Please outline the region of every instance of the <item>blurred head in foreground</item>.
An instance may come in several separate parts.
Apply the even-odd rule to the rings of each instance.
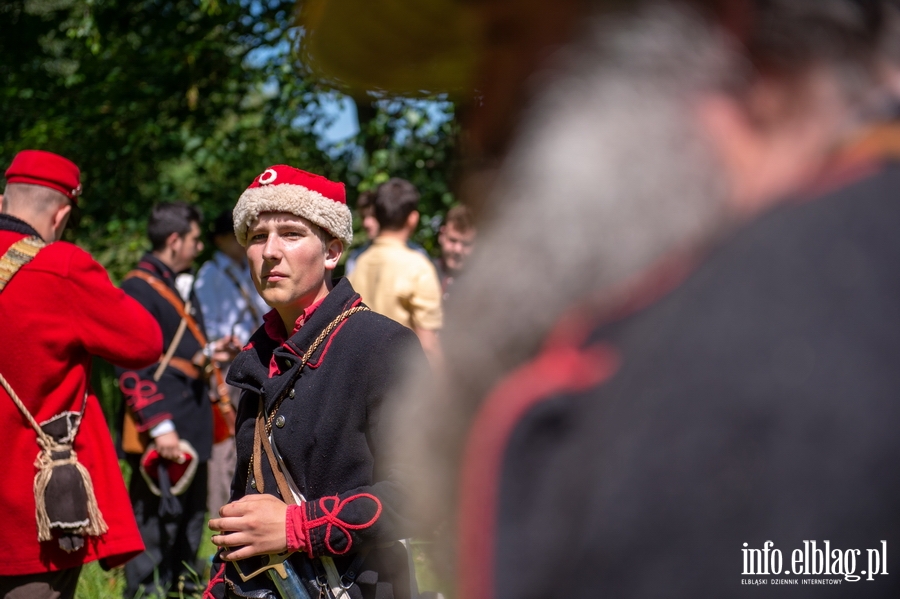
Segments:
[[[880,68],[884,23],[882,3],[845,0],[779,0],[698,2],[648,2],[594,19],[581,38],[560,53],[556,69],[533,78],[541,92],[524,121],[496,185],[466,280],[459,283],[443,335],[448,366],[437,397],[439,426],[420,428],[432,453],[431,471],[446,475],[426,488],[422,503],[433,523],[453,512],[460,453],[471,418],[495,383],[535,354],[565,309],[590,297],[595,304],[628,302],[624,294],[633,280],[677,256],[695,256],[727,240],[732,232],[772,210],[779,200],[799,190],[872,120],[882,118],[887,95]],[[571,550],[548,542],[537,532],[523,543],[548,552]],[[516,514],[502,513],[496,518],[514,523]],[[497,265],[502,265],[504,275],[498,283]],[[578,469],[577,459],[566,466]]]

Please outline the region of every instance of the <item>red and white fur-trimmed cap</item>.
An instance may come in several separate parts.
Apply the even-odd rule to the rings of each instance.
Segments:
[[[346,248],[351,244],[353,235],[352,226],[352,214],[346,203],[346,195],[344,185],[320,176],[286,165],[273,165],[261,173],[241,195],[233,211],[234,232],[238,241],[242,246],[247,247],[247,233],[251,224],[264,212],[287,212],[304,218],[321,227],[343,242]]]

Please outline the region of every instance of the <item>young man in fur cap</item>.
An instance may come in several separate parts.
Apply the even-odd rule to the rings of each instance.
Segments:
[[[386,426],[387,398],[407,357],[424,358],[414,332],[367,309],[346,279],[333,284],[331,274],[353,234],[343,185],[282,164],[266,169],[241,196],[234,210],[235,235],[246,248],[254,284],[272,310],[231,367],[227,382],[244,390],[239,408],[236,437],[238,461],[231,502],[220,510],[220,517],[210,521],[213,542],[222,548],[215,561],[209,591],[214,597],[259,595],[262,589],[277,589],[267,574],[242,579],[275,554],[289,555],[287,562],[313,597],[327,586],[334,593],[347,586],[351,597],[410,597],[411,580],[405,548],[395,541],[409,536],[410,526],[404,508],[406,489],[398,468],[387,463],[386,448],[391,436]]]

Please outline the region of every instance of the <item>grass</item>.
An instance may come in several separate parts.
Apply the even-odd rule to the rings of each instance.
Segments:
[[[419,541],[412,539],[410,546],[416,576],[417,586],[420,592],[431,591],[445,591],[444,585],[437,575],[436,570],[433,566],[431,555],[428,550],[428,543]]]
[[[98,562],[94,561],[85,565],[80,576],[76,592],[75,599],[122,599],[125,587],[124,568],[120,567],[105,572],[100,566]],[[216,550],[210,539],[211,534],[205,526],[198,554],[202,560],[197,562],[208,565]],[[122,459],[120,466],[126,486],[130,482],[131,471],[127,463]],[[203,572],[198,573],[198,577],[205,583],[209,578],[209,567]],[[199,599],[202,593],[183,596],[181,599]]]
[[[124,568],[116,568],[106,572],[100,567],[97,561],[85,565],[80,576],[75,599],[122,599],[125,585]],[[203,564],[209,564],[216,549],[210,540],[210,534],[203,535],[199,552]],[[208,566],[205,571],[198,573],[198,577],[204,584],[209,578],[209,571]],[[202,593],[182,595],[183,599],[199,599]]]
[[[85,566],[80,577],[75,597],[77,599],[122,599],[125,584],[123,568],[117,568],[110,571],[104,571],[95,560]],[[421,542],[412,541],[411,545],[418,586],[420,590],[435,590],[441,587]],[[199,554],[204,564],[208,564],[217,549],[210,540],[211,533],[203,535]],[[209,580],[209,568],[197,574],[204,583]],[[199,599],[203,593],[180,595],[179,599]]]
[[[125,586],[124,569],[120,567],[105,572],[96,561],[85,565],[80,576],[76,592],[75,599],[122,599]],[[441,586],[432,566],[424,543],[414,540],[410,543],[419,591],[438,590]],[[205,525],[198,554],[198,562],[205,565],[204,571],[197,573],[199,579],[205,584],[209,579],[209,566],[217,548],[211,541],[211,532]],[[130,469],[125,461],[121,461],[120,466],[127,485],[131,475]],[[202,592],[188,595],[178,594],[179,599],[201,599]]]

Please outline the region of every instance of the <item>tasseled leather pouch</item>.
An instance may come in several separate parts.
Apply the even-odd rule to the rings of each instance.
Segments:
[[[71,553],[84,547],[84,536],[99,536],[106,533],[108,528],[99,509],[90,475],[85,467],[79,463],[73,445],[83,416],[87,401],[86,395],[80,412],[65,411],[38,425],[1,374],[0,382],[36,433],[39,452],[34,464],[37,469],[33,486],[36,510],[38,537],[39,542],[50,541],[55,537],[61,549]]]

